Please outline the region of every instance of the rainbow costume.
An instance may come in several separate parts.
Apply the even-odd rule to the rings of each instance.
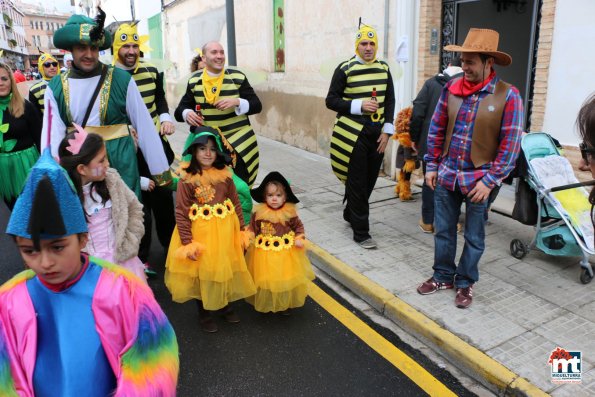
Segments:
[[[0,287],[0,396],[175,396],[179,366],[177,341],[172,327],[147,286],[123,268],[100,259],[81,254],[81,272],[63,288],[56,288],[40,278],[31,270],[24,271]],[[17,201],[7,228],[7,234],[33,240],[35,248],[40,246],[40,241],[85,233],[87,227],[80,201],[64,170],[54,161],[48,148],[32,169],[22,194]]]

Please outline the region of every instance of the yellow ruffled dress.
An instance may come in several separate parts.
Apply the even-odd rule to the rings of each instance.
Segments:
[[[176,215],[176,227],[173,232],[166,262],[165,283],[175,302],[183,303],[191,299],[201,299],[206,310],[215,310],[225,307],[229,302],[248,297],[256,292],[255,287],[246,265],[243,248],[244,235],[240,228],[241,206],[232,179],[231,173],[227,168],[223,170],[211,169],[204,171],[202,175],[189,175],[182,172],[177,194]],[[196,254],[197,260],[187,259],[187,253]]]
[[[303,225],[296,212],[295,204],[286,203],[280,209],[274,210],[264,204],[257,205],[251,218],[250,229],[255,235],[254,241],[249,248],[246,259],[257,290],[256,294],[246,299],[259,312],[277,312],[303,306],[308,292],[308,285],[315,277],[312,267],[306,255],[306,247],[299,248],[295,246],[296,239],[303,239],[304,233]]]

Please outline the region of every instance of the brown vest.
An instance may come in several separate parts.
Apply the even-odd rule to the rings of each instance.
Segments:
[[[482,99],[476,114],[474,126],[472,134],[471,159],[475,167],[477,168],[492,161],[496,158],[500,141],[499,139],[507,92],[511,85],[501,80],[496,83],[495,89],[493,94],[488,94]],[[446,156],[448,152],[457,116],[464,98],[449,93],[447,108],[448,110],[448,122],[442,156]]]

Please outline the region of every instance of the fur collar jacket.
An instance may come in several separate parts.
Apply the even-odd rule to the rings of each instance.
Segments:
[[[135,195],[128,187],[115,169],[109,168],[106,175],[106,182],[112,204],[112,219],[115,231],[116,243],[116,250],[114,257],[116,263],[120,263],[137,255],[141,239],[144,235],[143,212],[143,207]]]

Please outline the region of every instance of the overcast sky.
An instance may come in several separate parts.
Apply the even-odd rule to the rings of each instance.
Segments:
[[[107,24],[108,24],[114,21],[114,17],[118,20],[131,20],[130,1],[128,0],[102,0],[102,7],[107,15]],[[58,11],[71,13],[74,9],[71,5],[71,0],[20,0],[24,3],[34,4],[44,6],[50,10],[55,7]],[[75,5],[81,4],[81,0],[75,0]],[[80,8],[76,7],[75,11],[80,13]],[[147,1],[156,1],[154,0],[144,0]]]
[[[58,11],[65,12],[72,12],[71,0],[46,0],[42,1],[36,0],[21,0],[22,3],[34,4],[44,6],[50,10],[55,7]],[[77,4],[80,0],[76,0]]]

